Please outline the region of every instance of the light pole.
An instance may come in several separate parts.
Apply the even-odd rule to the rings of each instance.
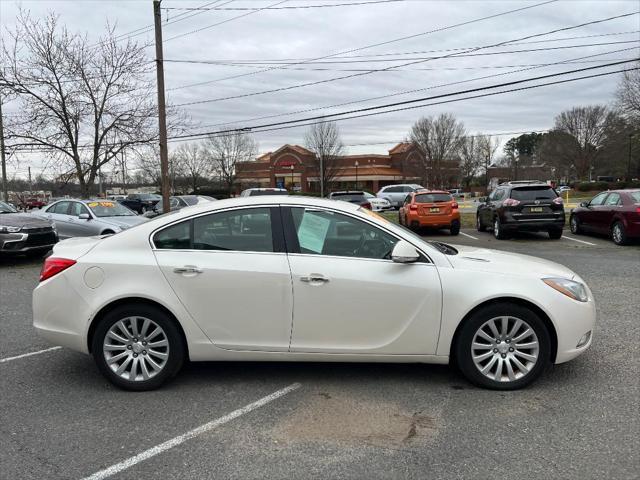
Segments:
[[[294,191],[294,165],[292,164],[290,165],[291,173],[291,191]]]
[[[631,166],[632,146],[632,141],[633,133],[629,133],[628,138],[629,136],[628,147],[628,161],[627,178],[627,182],[631,182]]]
[[[356,173],[356,191],[358,188],[358,169],[359,163],[356,159],[355,163]]]

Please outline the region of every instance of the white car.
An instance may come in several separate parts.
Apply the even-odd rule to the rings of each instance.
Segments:
[[[385,211],[393,208],[387,199],[377,197],[367,192],[364,192],[366,199],[370,202],[372,211],[377,212],[381,211]]]
[[[590,346],[597,312],[592,293],[581,278],[562,265],[528,256],[470,247],[454,247],[438,242],[429,242],[357,205],[322,199],[271,196],[228,199],[185,208],[108,237],[79,238],[59,242],[44,263],[40,282],[33,294],[34,325],[39,334],[55,344],[92,355],[106,377],[121,388],[143,391],[157,387],[177,373],[185,359],[196,361],[284,361],[456,363],[469,381],[484,387],[507,390],[523,387],[538,377],[549,362],[564,363],[582,353]]]

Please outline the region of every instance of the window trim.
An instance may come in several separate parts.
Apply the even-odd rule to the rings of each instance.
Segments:
[[[260,205],[242,206],[220,209],[204,212],[188,217],[178,219],[168,224],[163,225],[153,230],[149,235],[149,243],[153,251],[193,252],[222,253],[242,253],[265,254],[286,254],[286,249],[282,224],[282,219],[281,210],[280,205],[268,204],[266,205]],[[193,249],[194,224],[194,219],[202,217],[237,210],[241,210],[256,209],[257,208],[266,208],[271,210],[271,226],[273,251],[269,252],[249,250],[217,250]],[[166,248],[159,248],[155,246],[154,238],[158,232],[184,222],[189,222],[190,248],[186,249]]]

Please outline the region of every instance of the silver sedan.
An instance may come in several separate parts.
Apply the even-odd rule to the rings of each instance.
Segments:
[[[32,214],[52,220],[56,225],[60,239],[75,237],[114,234],[147,221],[144,217],[138,216],[128,208],[115,201],[101,199],[93,200],[64,199],[47,206]]]

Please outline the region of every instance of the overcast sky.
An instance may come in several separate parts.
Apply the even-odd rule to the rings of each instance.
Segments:
[[[164,56],[169,60],[278,61],[284,59],[313,59],[425,32],[540,3],[525,1],[395,1],[367,5],[296,9],[252,10],[213,10],[188,12],[176,8],[200,7],[208,2],[226,8],[338,4],[370,0],[246,1],[166,0],[162,1],[164,23]],[[638,15],[531,39],[537,43],[485,48],[474,55],[428,60],[409,66],[286,91],[183,107],[200,126],[196,131],[216,130],[222,124],[249,126],[406,100],[579,68],[640,56],[640,17]],[[406,53],[485,46],[638,10],[639,1],[555,1],[519,12],[336,56],[354,56],[358,58],[329,58],[226,80],[222,78],[265,69],[274,65],[233,66],[166,62],[165,70],[168,102],[178,104],[258,92],[393,66],[428,57],[461,52]],[[383,153],[406,136],[413,122],[421,116],[450,112],[463,121],[468,131],[493,133],[543,130],[552,126],[555,114],[572,106],[612,102],[618,76],[611,76],[519,92],[339,122],[345,145],[384,142],[379,145],[349,146],[349,153]],[[95,40],[108,21],[115,23],[120,34],[153,24],[152,1],[118,0],[16,1],[0,0],[0,23],[11,30],[20,4],[36,18],[55,11],[70,30],[85,31]],[[303,143],[305,126],[291,129],[255,134],[262,152],[272,150],[286,143]],[[571,59],[601,54],[571,65],[541,66],[532,70],[477,80],[471,79]],[[271,115],[285,114],[309,109],[318,110],[263,120],[248,120]],[[512,53],[507,51],[572,46],[572,48]],[[153,31],[134,37],[145,43],[153,41]],[[365,101],[370,98],[418,89],[422,91]],[[172,24],[178,15],[187,13],[194,16]],[[192,87],[183,86],[212,80],[220,81]],[[15,111],[16,103],[5,105],[5,112]],[[247,15],[217,26],[212,25],[241,15]],[[361,101],[332,109],[330,105]],[[149,47],[149,57],[153,60],[153,47]],[[458,85],[437,86],[461,81]],[[583,45],[622,42],[608,45]],[[596,35],[589,38],[565,38]]]

